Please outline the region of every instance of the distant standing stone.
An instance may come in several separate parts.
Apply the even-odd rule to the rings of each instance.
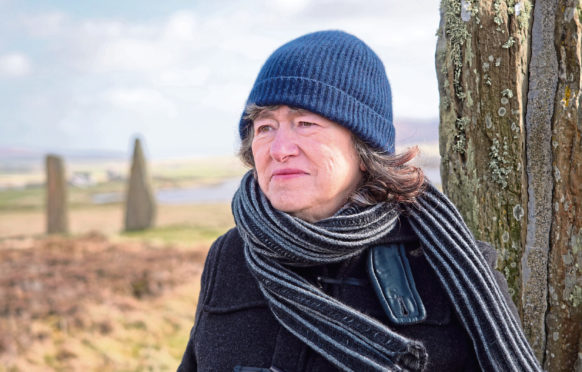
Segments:
[[[46,156],[46,204],[47,234],[60,233],[68,233],[67,189],[64,164],[61,157],[50,154]]]
[[[151,182],[148,176],[146,164],[140,140],[135,140],[132,164],[126,198],[125,221],[125,231],[142,230],[152,227],[154,224],[156,209],[155,199],[152,191]]]

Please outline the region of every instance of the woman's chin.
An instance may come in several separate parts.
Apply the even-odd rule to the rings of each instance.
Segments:
[[[269,199],[273,208],[299,218],[309,221],[311,219],[305,218],[309,216],[309,210],[308,206],[302,204],[297,202],[299,200],[290,200],[286,198],[281,200],[276,198],[272,198],[274,199]]]
[[[295,215],[305,208],[305,206],[303,206],[295,200],[286,200],[287,198],[281,200],[276,198],[270,199],[271,205],[276,209],[280,211],[288,213],[292,215]]]

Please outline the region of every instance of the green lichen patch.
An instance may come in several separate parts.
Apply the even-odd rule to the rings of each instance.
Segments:
[[[514,138],[517,138],[517,135],[520,131],[520,127],[514,122],[512,122],[511,125],[511,129],[514,133],[515,132]]]
[[[444,94],[441,98],[440,102],[443,110],[448,110],[450,107],[450,102],[449,98],[445,95]]]
[[[531,18],[532,5],[530,1],[528,0],[524,0],[519,2],[518,12],[516,12],[518,22],[520,29],[527,29],[529,26],[530,16]]]
[[[485,119],[486,127],[487,129],[491,129],[493,124],[492,121],[491,116],[488,114],[486,114]]]
[[[499,140],[495,138],[490,148],[489,155],[489,169],[491,173],[491,179],[503,189],[506,189],[508,185],[508,177],[512,170],[511,164],[509,160],[509,146],[506,139],[504,137],[503,146],[501,146]]]
[[[455,0],[447,0],[442,2],[442,7],[445,20],[444,24],[445,34],[449,43],[450,59],[453,69],[453,85],[455,96],[462,101],[465,97],[461,83],[461,79],[463,64],[463,50],[465,46],[471,43],[471,36],[464,22],[461,17],[462,6],[461,1]]]
[[[570,237],[570,244],[571,250],[574,255],[578,255],[578,252],[582,252],[582,230],[581,228],[578,234],[572,234]]]
[[[569,250],[561,256],[565,270],[563,299],[571,304],[571,306],[575,308],[582,305],[582,228],[577,233],[574,227],[571,232],[568,233],[569,237],[568,246]]]
[[[500,26],[504,23],[501,8],[502,1],[500,0],[495,0],[493,4],[494,9],[495,13],[493,20],[494,22],[497,26],[496,30],[500,32],[504,32],[504,30]]]
[[[512,36],[510,36],[508,40],[502,45],[502,48],[507,49],[512,47],[515,43],[515,38]]]
[[[472,107],[474,102],[473,101],[470,90],[467,90],[466,94],[466,98],[465,103],[467,108],[471,108]]]
[[[510,237],[509,232],[505,231],[502,235],[502,240],[505,244],[506,243],[508,242]]]
[[[575,285],[572,291],[569,296],[569,300],[571,303],[573,307],[577,307],[581,305],[582,305],[582,287]]]
[[[455,142],[453,146],[453,150],[461,154],[464,154],[466,150],[466,136],[465,132],[466,128],[470,122],[470,118],[466,117],[462,117],[456,119],[455,125],[456,131],[455,138]]]
[[[524,216],[524,210],[522,206],[518,204],[516,205],[515,205],[512,211],[514,213],[512,213],[515,220],[520,221]]]
[[[513,97],[513,93],[511,89],[507,88],[501,91],[501,93],[502,97],[506,97],[510,99]]]
[[[498,258],[498,268],[504,275],[508,284],[508,291],[513,300],[516,304],[520,302],[519,294],[520,292],[520,274],[519,263],[521,259],[521,252],[519,248],[520,244],[515,241],[516,240],[511,239],[511,245],[504,242],[503,247]],[[510,235],[517,235],[517,239],[519,239],[519,231],[512,231]],[[503,235],[501,239],[505,239]]]

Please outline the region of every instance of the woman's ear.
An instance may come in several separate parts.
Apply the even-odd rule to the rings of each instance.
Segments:
[[[359,167],[362,172],[366,172],[367,170],[367,169],[363,161],[360,161]]]

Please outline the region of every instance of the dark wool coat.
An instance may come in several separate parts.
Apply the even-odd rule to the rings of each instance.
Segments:
[[[220,238],[210,247],[201,281],[201,288],[195,322],[179,371],[232,371],[236,367],[256,367],[246,371],[259,371],[273,367],[272,371],[338,371],[334,366],[282,327],[271,313],[256,281],[247,267],[244,257],[243,243],[235,227]],[[296,269],[294,270],[333,297],[350,306],[379,320],[403,336],[423,342],[428,354],[427,371],[471,371],[480,370],[470,338],[462,327],[449,300],[437,277],[425,258],[419,243],[406,222],[404,218],[393,231],[390,239],[405,242],[407,255],[416,286],[426,308],[427,316],[424,321],[411,325],[397,325],[392,323],[385,314],[370,284],[366,267],[367,252],[337,264]],[[492,267],[495,263],[495,250],[486,244],[480,244],[483,254]],[[505,280],[499,272],[494,270],[503,293],[516,314],[515,308],[509,296]]]

